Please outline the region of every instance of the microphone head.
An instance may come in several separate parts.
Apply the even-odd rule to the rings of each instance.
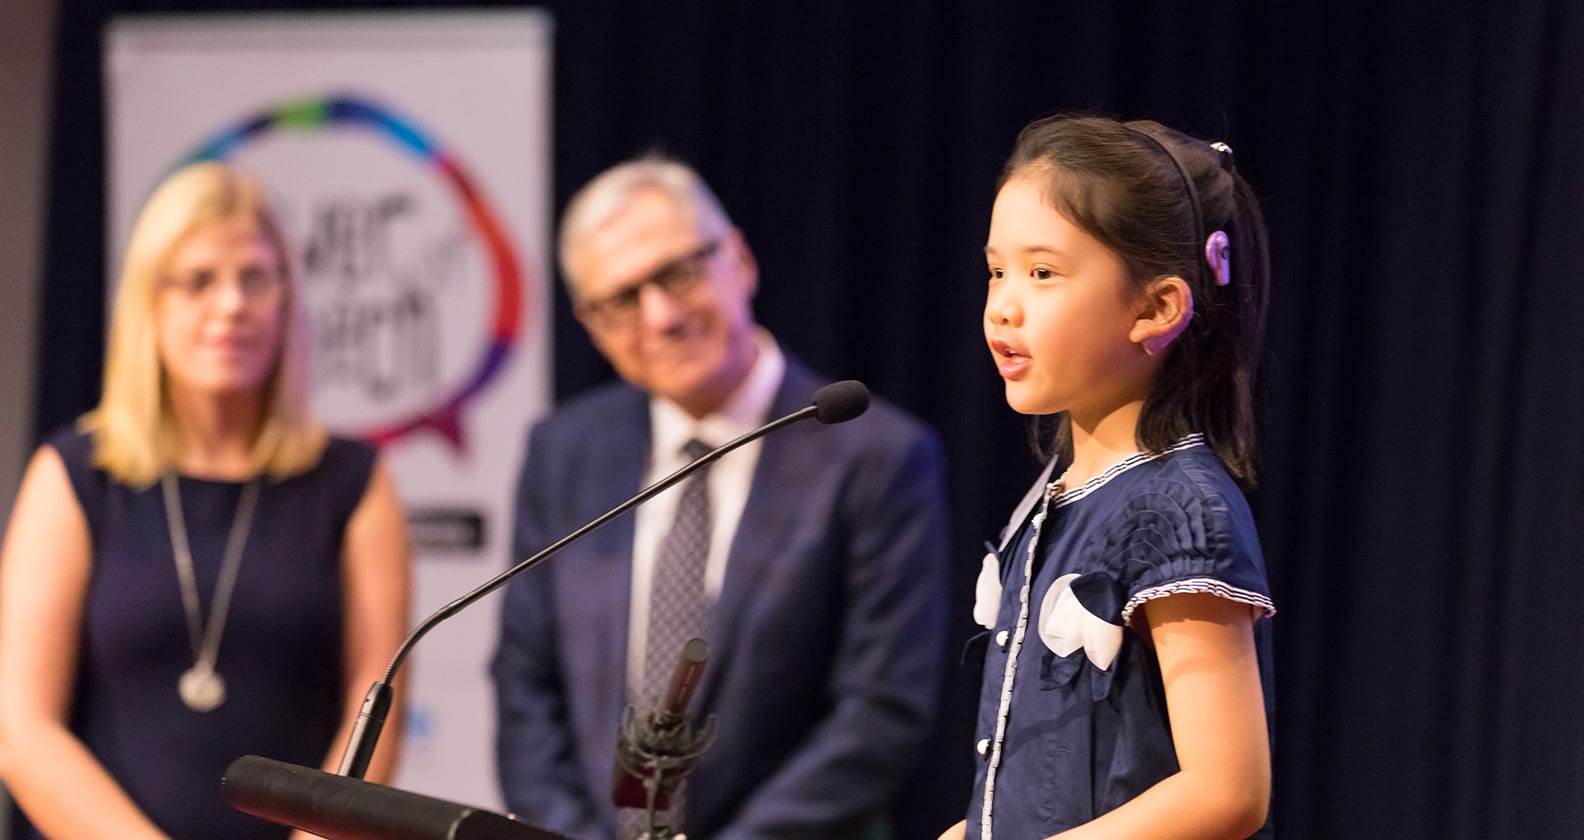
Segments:
[[[688,640],[682,649],[681,658],[691,664],[705,663],[709,654],[709,646],[703,639],[694,637]]]
[[[829,425],[849,421],[863,414],[869,406],[870,395],[866,385],[856,380],[843,380],[821,387],[813,396],[812,402],[815,409],[815,417],[820,423]]]

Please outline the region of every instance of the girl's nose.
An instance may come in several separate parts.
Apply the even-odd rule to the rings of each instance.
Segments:
[[[1016,326],[1021,322],[1021,309],[1017,302],[1015,295],[1011,294],[1008,287],[1004,284],[999,287],[991,290],[987,297],[986,308],[986,320],[997,325]]]

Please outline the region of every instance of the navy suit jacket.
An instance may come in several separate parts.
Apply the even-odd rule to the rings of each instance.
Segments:
[[[902,411],[877,399],[865,415],[841,425],[795,424],[765,438],[706,635],[712,653],[693,701],[693,715],[717,715],[719,736],[689,777],[683,830],[695,840],[731,838],[841,838],[859,836],[919,758],[935,714],[942,666],[949,578],[942,456],[936,435]],[[611,787],[616,733],[627,701],[627,661],[633,517],[626,514],[508,584],[499,647],[493,663],[499,714],[497,761],[505,802],[523,821],[579,839],[606,840],[617,833]],[[650,444],[648,396],[625,384],[613,384],[580,397],[532,428],[519,488],[514,545],[517,558],[526,557],[638,492]],[[807,405],[820,382],[790,358],[770,413],[775,418]]]

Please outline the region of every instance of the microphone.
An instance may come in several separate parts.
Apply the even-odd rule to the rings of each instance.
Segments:
[[[830,425],[849,421],[863,414],[868,408],[870,396],[867,387],[857,380],[843,380],[826,386],[820,389],[813,395],[812,404],[816,418],[821,424]]]
[[[381,680],[373,683],[359,712],[338,769],[340,775],[361,779],[366,772],[391,702],[391,685],[398,669],[414,645],[435,626],[503,585],[511,578],[530,568],[618,516],[678,483],[691,474],[736,449],[783,427],[811,417],[826,425],[846,422],[863,414],[869,406],[869,390],[857,380],[844,380],[824,386],[814,393],[810,405],[761,426],[709,452],[641,491],[633,497],[433,613],[421,623],[400,646]]]
[[[420,623],[397,650],[382,679],[372,684],[352,729],[337,774],[249,755],[232,762],[222,781],[223,792],[233,808],[282,825],[302,829],[333,840],[430,840],[565,840],[556,835],[493,813],[362,781],[391,704],[394,676],[415,644],[434,627],[568,545],[732,451],[785,426],[813,417],[826,425],[850,421],[867,411],[870,393],[860,381],[848,380],[829,384],[814,393],[811,404],[749,432],[705,454],[602,515],[440,609]],[[659,767],[662,782],[668,770],[679,779],[713,738],[713,718],[696,739],[686,721],[686,706],[701,674],[708,648],[702,640],[689,641],[663,702],[631,739],[642,768]]]
[[[649,808],[652,814],[668,807],[671,794],[694,762],[714,740],[713,718],[707,723],[704,731],[695,737],[686,715],[687,706],[703,672],[709,649],[704,639],[692,638],[684,645],[668,688],[645,719],[637,718],[631,706],[627,708],[617,741],[612,793],[613,803],[619,808]]]

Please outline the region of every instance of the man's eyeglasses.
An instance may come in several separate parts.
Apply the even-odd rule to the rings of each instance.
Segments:
[[[705,264],[720,249],[721,239],[717,238],[682,256],[663,265],[648,276],[601,297],[584,299],[576,304],[576,310],[579,315],[605,329],[625,329],[637,324],[641,306],[640,300],[643,287],[652,284],[672,297],[679,297],[693,291],[706,274]]]
[[[224,284],[221,276],[214,271],[202,270],[183,275],[165,276],[160,279],[160,286],[174,291],[191,301],[205,301],[212,297]],[[244,299],[250,303],[267,299],[280,290],[283,284],[283,278],[278,272],[262,267],[245,267],[235,275],[235,283]]]

